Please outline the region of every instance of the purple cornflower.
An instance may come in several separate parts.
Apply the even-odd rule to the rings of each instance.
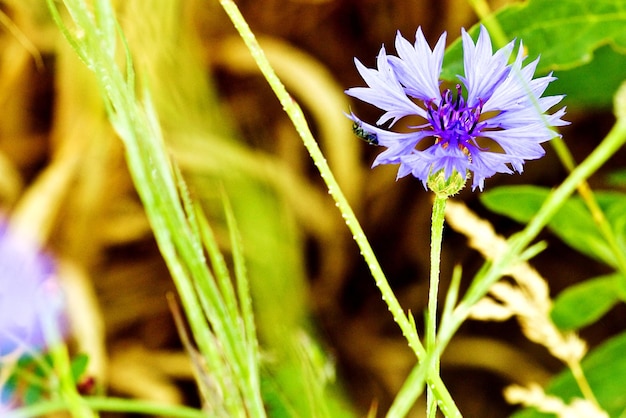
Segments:
[[[46,330],[53,326],[59,336],[63,333],[65,322],[63,297],[55,272],[55,267],[51,258],[43,253],[33,244],[9,229],[6,223],[0,219],[0,357],[18,350],[30,352],[44,348],[48,343]]]
[[[539,58],[523,67],[524,54],[521,42],[515,60],[509,64],[515,40],[493,54],[490,37],[486,29],[481,25],[479,38],[475,44],[467,32],[462,30],[465,76],[458,76],[460,83],[452,89],[440,90],[440,76],[447,34],[443,33],[432,51],[419,27],[417,31],[415,45],[411,44],[398,33],[395,44],[398,56],[387,55],[383,45],[377,58],[377,69],[369,69],[355,58],[356,67],[368,86],[347,89],[347,94],[377,107],[385,112],[374,125],[365,123],[352,113],[349,117],[353,120],[355,133],[369,142],[387,147],[374,161],[373,166],[381,164],[400,164],[398,178],[411,174],[422,181],[426,189],[429,177],[442,173],[446,179],[458,172],[464,181],[471,172],[473,188],[483,189],[485,179],[497,173],[523,172],[524,161],[542,157],[545,152],[540,144],[557,136],[551,127],[569,124],[560,118],[565,114],[565,107],[552,114],[546,114],[547,110],[559,103],[564,96],[541,97],[550,82],[556,79],[550,75],[532,80]],[[391,128],[403,118],[408,119],[399,133],[379,127]]]

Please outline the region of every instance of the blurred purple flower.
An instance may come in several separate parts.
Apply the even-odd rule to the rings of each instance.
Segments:
[[[63,334],[65,328],[64,301],[61,289],[55,274],[55,266],[53,260],[29,242],[9,229],[6,223],[0,220],[0,357],[19,349],[29,351],[42,349],[47,346],[46,329],[53,329],[58,336]]]
[[[349,116],[355,123],[355,132],[377,139],[375,144],[387,147],[374,161],[373,166],[381,164],[400,164],[398,178],[411,174],[422,181],[426,188],[428,178],[442,170],[447,179],[456,171],[465,179],[472,173],[472,188],[483,189],[485,179],[497,173],[523,172],[524,161],[542,157],[545,152],[540,144],[557,136],[551,127],[569,124],[560,118],[565,114],[565,107],[552,114],[544,113],[560,102],[564,96],[541,97],[550,82],[556,79],[550,75],[532,80],[538,59],[522,67],[525,52],[521,42],[515,60],[509,65],[509,59],[514,48],[515,40],[493,54],[488,30],[481,26],[479,38],[475,44],[466,31],[462,30],[465,76],[458,76],[461,83],[453,89],[440,90],[440,78],[445,45],[446,33],[441,36],[432,51],[419,27],[417,31],[415,45],[411,44],[398,33],[395,44],[398,56],[387,55],[383,45],[377,58],[377,69],[369,69],[355,59],[356,67],[368,86],[347,89],[347,94],[377,107],[385,112],[374,125],[363,122],[354,113]],[[381,127],[392,128],[399,120],[407,117],[413,117],[399,133]],[[415,124],[415,116],[422,121]]]

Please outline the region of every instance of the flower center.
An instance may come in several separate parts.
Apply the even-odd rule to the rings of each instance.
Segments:
[[[436,139],[435,143],[445,148],[449,146],[456,146],[469,156],[469,152],[468,145],[479,147],[475,139],[478,135],[473,134],[477,131],[481,129],[476,129],[481,115],[482,107],[482,102],[475,106],[467,106],[462,94],[461,86],[457,83],[455,95],[449,88],[444,92],[440,103],[438,104],[433,101],[426,102],[426,109],[428,116],[428,121],[433,129],[433,135]]]

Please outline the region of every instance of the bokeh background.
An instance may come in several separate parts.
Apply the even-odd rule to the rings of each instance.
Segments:
[[[361,417],[374,408],[383,415],[414,362],[347,230],[295,131],[264,79],[260,76],[217,0],[129,0],[116,2],[120,22],[129,42],[139,76],[148,81],[171,153],[183,171],[193,197],[203,202],[219,238],[227,242],[221,202],[224,191],[232,202],[243,235],[261,341],[269,357],[288,355],[295,340],[312,338],[334,366],[346,397]],[[123,146],[109,126],[96,83],[56,29],[42,0],[0,1],[3,29],[0,39],[0,196],[4,211],[31,229],[58,258],[77,326],[71,342],[74,351],[90,354],[89,376],[112,394],[191,404],[197,401],[191,370],[164,296],[174,289],[125,166]],[[239,0],[238,4],[294,99],[301,103],[333,170],[355,210],[402,305],[413,312],[421,326],[421,313],[426,305],[431,198],[416,178],[395,179],[395,167],[368,168],[378,150],[356,139],[343,113],[351,109],[368,121],[379,117],[376,109],[347,99],[342,90],[363,84],[353,64],[354,56],[371,67],[382,44],[391,52],[397,30],[410,40],[420,25],[432,45],[447,30],[449,43],[478,20],[465,0]],[[541,348],[523,339],[516,322],[494,323],[467,322],[444,355],[441,373],[465,417],[505,417],[514,410],[500,395],[508,383],[544,382],[562,367]],[[553,294],[577,281],[607,272],[603,267],[571,251],[548,233],[544,236],[550,247],[532,262],[549,281]],[[561,130],[577,161],[583,160],[609,129],[613,120],[609,108],[580,108],[571,104],[567,119],[574,123]],[[548,144],[547,157],[527,164],[524,176],[501,175],[487,181],[486,187],[525,183],[552,187],[566,176]],[[483,264],[480,256],[467,248],[463,237],[445,230],[442,274],[444,291],[453,266],[462,263],[466,280]],[[622,306],[581,334],[592,346],[621,330]],[[505,236],[521,228],[511,221],[489,214],[469,189],[457,197],[494,223]],[[603,187],[602,172],[591,180],[594,186]],[[624,154],[613,159],[613,168],[621,166]],[[510,2],[492,1],[494,11]]]

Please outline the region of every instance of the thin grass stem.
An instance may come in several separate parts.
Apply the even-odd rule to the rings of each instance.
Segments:
[[[359,247],[377,286],[394,319],[400,328],[409,345],[419,360],[425,358],[426,352],[419,338],[417,331],[405,313],[392,290],[364,233],[351,207],[340,188],[308,126],[302,110],[289,94],[276,74],[251,30],[235,3],[230,0],[220,0],[220,3],[233,23],[265,78],[294,125],[328,189],[355,241]],[[461,415],[439,376],[430,376],[427,378],[437,397],[443,404],[450,417],[460,417]]]

